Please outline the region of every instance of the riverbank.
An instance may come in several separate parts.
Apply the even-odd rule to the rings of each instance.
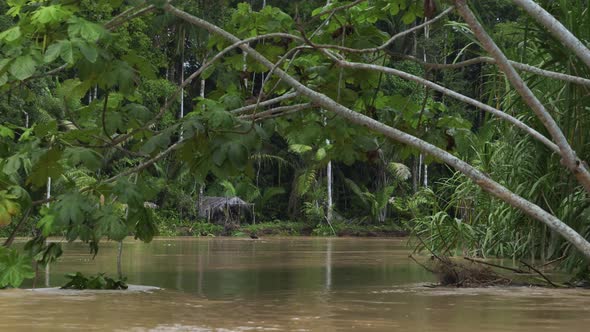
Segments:
[[[219,225],[211,223],[200,222],[192,223],[161,223],[157,225],[161,236],[221,236],[244,237],[279,236],[326,236],[349,237],[401,237],[409,235],[409,232],[396,225],[361,225],[349,223],[334,223],[330,225],[323,223],[315,226],[304,222],[282,221],[273,221],[254,224],[236,225]]]

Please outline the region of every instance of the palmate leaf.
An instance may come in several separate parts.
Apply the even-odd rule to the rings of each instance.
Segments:
[[[105,236],[111,240],[120,241],[124,239],[128,234],[128,228],[124,221],[120,211],[118,211],[114,205],[107,205],[101,207],[95,214],[97,224],[98,232],[100,236]]]
[[[54,204],[53,208],[57,213],[57,221],[62,224],[81,224],[86,218],[86,213],[90,212],[93,208],[87,197],[76,192],[72,192],[61,196],[56,204]]]
[[[44,216],[42,216],[37,223],[37,229],[41,230],[43,236],[47,237],[51,235],[55,230],[54,229],[54,225],[56,217],[52,214],[43,214],[43,212],[40,213]]]
[[[56,261],[63,253],[62,246],[61,248],[61,243],[49,243],[42,248],[34,257],[37,262],[42,265],[46,265]]]
[[[127,62],[123,61],[114,61],[108,64],[108,68],[100,77],[100,85],[107,87],[113,87],[117,86],[120,92],[124,94],[128,94],[132,92],[138,79],[134,68],[130,66]]]
[[[171,136],[172,132],[168,130],[163,131],[163,132],[148,139],[145,144],[141,148],[141,152],[148,154],[150,154],[155,151],[163,150],[170,144],[171,140]]]
[[[25,279],[34,277],[34,273],[31,266],[30,260],[27,256],[21,255],[15,250],[0,247],[0,288],[9,287],[19,287]]]
[[[144,195],[138,186],[127,179],[123,177],[118,179],[113,189],[112,194],[117,197],[117,200],[122,203],[130,205],[139,205],[143,204],[144,199]]]
[[[71,12],[60,5],[54,5],[50,6],[39,7],[35,12],[32,16],[32,23],[41,25],[57,23],[65,21],[69,17],[71,16]]]
[[[69,25],[68,28],[68,34],[71,38],[80,37],[85,40],[92,43],[96,42],[99,38],[108,32],[101,26],[97,24],[88,21],[79,17],[73,17],[68,20]]]
[[[55,149],[50,149],[41,157],[33,167],[32,172],[28,180],[28,182],[33,184],[34,186],[39,187],[43,186],[47,181],[49,177],[55,178],[62,174],[63,168],[59,162],[62,155],[62,151]]]
[[[67,147],[64,152],[64,158],[68,160],[74,166],[82,164],[90,170],[95,170],[99,168],[102,164],[102,156],[97,152],[91,149],[86,148],[82,147]]]
[[[0,190],[0,226],[4,226],[10,224],[12,220],[12,218],[20,212],[21,208],[20,204],[16,200],[18,197],[12,194],[5,190]]]
[[[238,142],[230,142],[227,151],[229,160],[233,166],[238,169],[241,169],[246,166],[248,159],[248,151],[247,147],[242,144]]]

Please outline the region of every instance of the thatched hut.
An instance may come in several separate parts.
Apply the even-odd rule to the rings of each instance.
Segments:
[[[242,215],[246,215],[245,212],[249,212],[251,215],[253,223],[255,223],[254,204],[246,202],[238,197],[218,197],[206,196],[201,198],[199,205],[199,216],[205,218],[209,221],[221,222],[222,220],[225,224],[230,223],[235,223],[239,224]]]

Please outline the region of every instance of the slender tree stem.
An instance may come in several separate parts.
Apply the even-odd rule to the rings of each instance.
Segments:
[[[25,212],[21,219],[10,234],[8,238],[5,241],[3,245],[5,247],[10,247],[14,241],[15,238],[17,233],[21,229],[23,224],[29,219],[32,208],[33,207],[29,207]]]

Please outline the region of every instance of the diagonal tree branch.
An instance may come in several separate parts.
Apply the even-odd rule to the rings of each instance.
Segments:
[[[317,44],[316,47],[330,49],[334,49],[346,52],[353,53],[372,53],[382,51],[388,48],[395,40],[419,30],[438,21],[453,11],[454,7],[451,6],[445,10],[435,17],[411,28],[407,29],[396,34],[391,37],[384,43],[378,47],[358,49],[341,46],[337,45],[325,44]]]
[[[351,110],[328,97],[307,87],[282,70],[277,67],[275,74],[302,95],[307,97],[319,106],[343,117],[356,124],[369,128],[403,144],[406,144],[431,155],[446,163],[464,174],[487,192],[514,207],[519,209],[529,216],[544,223],[551,229],[561,235],[578,249],[590,261],[590,243],[577,232],[556,217],[550,214],[538,206],[515,194],[472,166],[447,152],[431,144],[413,136],[384,124],[364,115]],[[230,33],[210,23],[167,4],[163,8],[168,12],[192,24],[207,30],[213,34],[219,35],[235,44],[239,39]],[[274,64],[259,53],[245,44],[241,44],[240,48],[269,69],[273,68]]]
[[[559,80],[590,87],[590,79],[542,69],[534,66],[509,60],[510,64],[516,69],[549,78]],[[416,62],[426,68],[431,69],[457,69],[472,65],[483,63],[492,64],[496,64],[496,61],[492,58],[483,56],[474,58],[459,62],[446,64],[440,63],[431,63],[425,62],[413,56],[388,52],[395,57]]]
[[[466,96],[457,92],[425,79],[396,69],[377,65],[344,61],[340,60],[335,60],[340,66],[353,69],[362,69],[376,71],[397,76],[402,78],[419,84],[449,96],[465,103],[476,107],[508,122],[524,131],[541,142],[553,151],[559,154],[561,150],[553,142],[537,131],[511,115],[493,107]]]
[[[532,17],[541,24],[560,42],[571,50],[590,68],[590,50],[554,17],[532,0],[513,0],[516,4],[522,8]]]
[[[581,160],[577,158],[576,154],[568,142],[565,136],[556,122],[538,99],[529,88],[512,66],[505,55],[487,33],[467,5],[465,0],[455,0],[455,4],[458,12],[468,24],[473,32],[484,48],[495,60],[499,67],[504,73],[514,88],[521,96],[523,100],[533,111],[548,131],[560,150],[560,154],[562,158],[562,162],[574,175],[587,192],[590,193],[590,173]]]
[[[181,83],[181,84],[167,100],[154,117],[146,122],[140,127],[126,134],[120,135],[113,139],[111,144],[118,144],[126,140],[136,134],[136,133],[146,129],[152,125],[165,114],[168,109],[172,106],[172,104],[180,94],[183,89],[195,79],[201,75],[204,71],[229,52],[239,47],[243,44],[263,39],[280,37],[278,38],[290,38],[297,37],[292,35],[283,33],[272,33],[268,34],[257,36],[240,41],[228,46],[205,63]]]
[[[260,107],[264,107],[282,102],[283,101],[297,97],[299,94],[296,92],[291,92],[293,93],[288,93],[275,98],[264,101],[257,104],[252,104],[239,108],[229,111],[233,114],[237,114],[236,115],[249,112],[250,111],[254,110]]]
[[[272,118],[289,114],[312,107],[313,103],[306,103],[302,104],[298,104],[278,107],[274,108],[261,112],[252,114],[242,115],[239,118],[247,120],[253,120],[258,121],[272,117]]]

